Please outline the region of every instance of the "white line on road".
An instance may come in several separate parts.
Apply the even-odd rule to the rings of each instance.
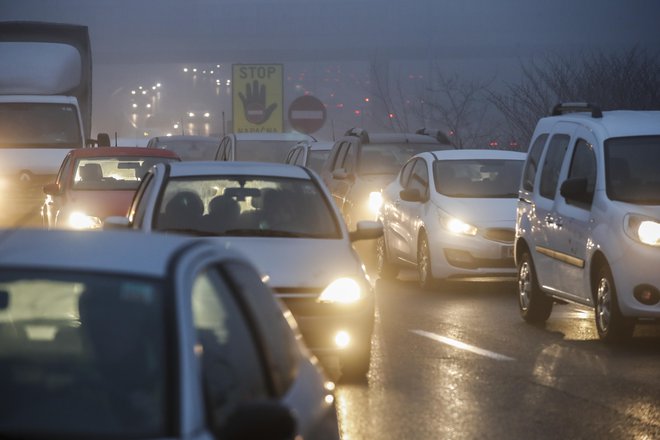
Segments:
[[[493,352],[470,345],[457,340],[421,330],[409,330],[413,333],[459,349],[471,352],[479,355],[502,361],[513,361],[516,359],[497,353]]]

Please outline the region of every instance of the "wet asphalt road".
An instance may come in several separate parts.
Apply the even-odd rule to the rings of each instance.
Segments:
[[[343,440],[431,439],[660,439],[660,326],[638,327],[635,339],[622,346],[607,346],[598,340],[592,312],[569,305],[557,305],[545,326],[535,327],[525,323],[518,315],[515,285],[511,283],[449,285],[434,293],[418,290],[413,274],[404,273],[398,281],[377,281],[377,319],[372,345],[372,360],[368,383],[339,385],[335,394]]]

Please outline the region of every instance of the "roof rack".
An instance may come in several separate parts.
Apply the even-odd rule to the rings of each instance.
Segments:
[[[354,136],[360,138],[361,142],[364,143],[369,143],[369,138],[368,133],[365,129],[361,128],[354,127],[349,129],[345,132],[345,136]]]
[[[584,102],[570,102],[566,103],[559,103],[552,108],[551,115],[554,116],[562,115],[564,114],[578,112],[590,112],[592,118],[602,118],[603,116],[602,112],[599,106],[590,103]]]
[[[424,127],[419,129],[414,133],[418,134],[431,136],[443,144],[452,144],[452,142],[444,131],[439,129],[429,129]]]

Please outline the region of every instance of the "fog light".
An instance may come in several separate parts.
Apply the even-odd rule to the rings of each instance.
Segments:
[[[645,284],[635,287],[633,294],[636,299],[641,303],[645,305],[654,305],[660,302],[660,292],[654,287],[650,285]]]
[[[345,331],[340,331],[335,335],[334,340],[336,345],[340,348],[346,348],[350,343],[350,338],[351,340],[349,333]]]

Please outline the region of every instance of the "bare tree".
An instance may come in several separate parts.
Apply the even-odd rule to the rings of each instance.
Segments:
[[[426,123],[436,124],[447,130],[453,143],[460,148],[478,148],[487,145],[490,140],[497,137],[497,124],[492,117],[492,105],[487,98],[490,85],[493,79],[487,81],[463,80],[456,74],[446,75],[436,66],[433,70],[428,84],[420,95],[419,101],[423,104],[421,118]]]
[[[417,118],[418,111],[410,109],[414,102],[411,98],[413,94],[409,87],[405,88],[400,69],[392,79],[388,62],[372,62],[370,66],[370,93],[373,98],[372,108],[370,116],[374,123],[394,132],[408,132],[414,127],[419,125]]]
[[[504,93],[490,93],[490,100],[502,114],[513,137],[520,139],[526,142],[530,139],[538,119],[547,115],[552,106],[560,102],[574,102],[579,101],[597,104],[604,110],[621,109],[660,109],[660,61],[657,54],[653,55],[644,50],[634,47],[622,52],[608,52],[582,53],[572,56],[550,54],[521,64],[521,78],[519,82],[507,84]]]

